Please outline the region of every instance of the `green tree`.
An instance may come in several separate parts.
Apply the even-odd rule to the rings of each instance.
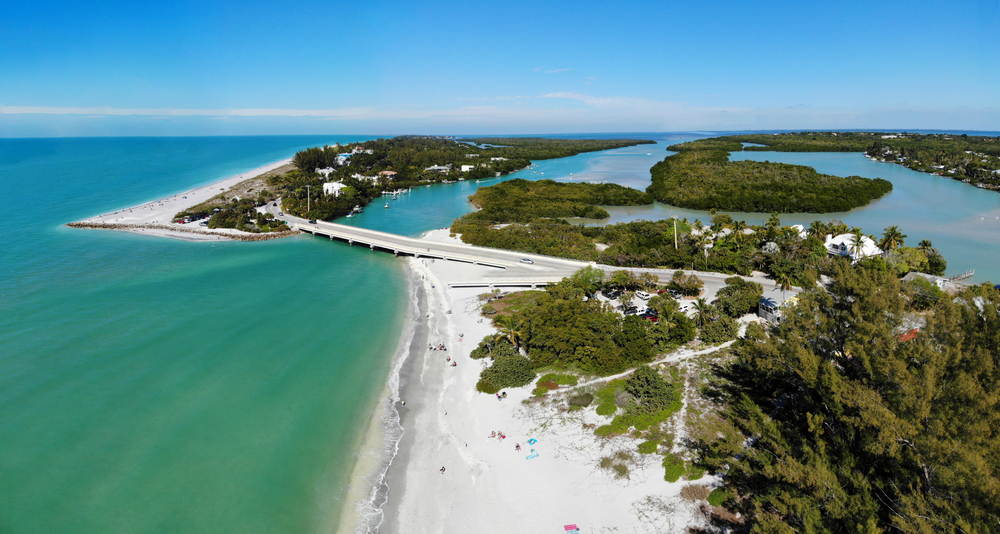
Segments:
[[[724,314],[729,317],[736,318],[755,311],[763,295],[763,288],[760,283],[746,281],[739,277],[731,277],[726,279],[726,286],[718,291],[716,307]]]
[[[726,469],[725,484],[738,495],[727,504],[743,515],[747,532],[995,532],[1000,526],[1000,399],[995,386],[1000,377],[1000,293],[990,287],[969,288],[953,299],[940,299],[916,339],[900,340],[909,303],[894,275],[837,263],[833,267],[833,282],[824,288],[807,288],[797,305],[801,308],[765,337],[750,336],[738,347],[734,361],[721,372],[720,391],[727,405],[726,417],[747,439],[745,449],[722,441],[699,444],[700,463],[711,469]]]
[[[885,251],[895,250],[904,245],[904,240],[907,236],[902,233],[897,226],[893,225],[888,227],[884,230],[883,237],[879,244],[880,248]]]
[[[710,321],[714,316],[715,309],[703,298],[698,298],[694,304],[695,318],[695,322],[699,328],[703,328],[706,322]]]

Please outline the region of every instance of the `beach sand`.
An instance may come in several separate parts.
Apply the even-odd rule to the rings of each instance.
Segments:
[[[667,483],[658,456],[636,454],[636,440],[626,437],[599,439],[584,425],[605,424],[607,420],[590,410],[561,415],[558,408],[566,403],[556,391],[547,402],[522,403],[531,396],[531,386],[510,390],[503,401],[474,389],[484,364],[468,356],[484,336],[494,331],[488,319],[479,320],[477,295],[483,288],[447,288],[448,279],[470,279],[470,268],[488,274],[492,269],[449,262],[407,258],[416,294],[416,322],[405,360],[399,368],[398,396],[395,400],[402,432],[397,451],[380,484],[384,505],[374,522],[356,531],[388,533],[544,532],[561,533],[566,525],[577,525],[581,532],[677,532],[705,522],[696,504],[679,498],[680,489],[688,482]],[[630,452],[634,459],[628,478],[616,478],[611,471],[599,469],[600,458],[621,450]],[[713,487],[720,482],[707,476],[697,483]],[[428,350],[428,344],[445,344],[447,351]],[[507,439],[489,438],[493,431],[503,431]],[[450,239],[437,231],[435,239]],[[539,456],[527,460],[533,448]],[[458,363],[453,368],[447,358]]]
[[[230,188],[243,181],[263,174],[278,168],[291,162],[290,158],[273,163],[196,188],[145,203],[98,215],[78,222],[83,225],[91,225],[96,228],[105,225],[116,225],[113,229],[129,231],[137,234],[196,241],[206,240],[213,241],[251,235],[234,229],[209,229],[193,224],[176,224],[172,222],[174,215],[208,200],[221,192]]]

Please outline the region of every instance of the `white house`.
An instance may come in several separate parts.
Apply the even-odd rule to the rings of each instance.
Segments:
[[[347,162],[351,156],[350,152],[345,154],[339,154],[336,158],[336,164],[339,166],[344,166]]]
[[[373,182],[377,180],[377,176],[366,176],[356,173],[351,176],[351,177],[360,180],[364,180],[371,181]]]
[[[315,169],[315,172],[325,177],[328,177],[330,173],[334,172],[335,169],[331,167],[327,167],[327,168],[320,169],[320,168]]]
[[[365,148],[361,146],[357,146],[352,149],[351,154],[358,154],[360,153],[373,154],[373,150],[371,149],[365,149]]]
[[[474,169],[476,165],[462,165],[461,168],[461,172],[468,172]]]
[[[493,157],[492,156],[491,161],[506,161],[507,159],[508,158],[500,157]]]
[[[826,238],[825,246],[830,254],[850,257],[854,263],[864,258],[876,256],[880,256],[883,252],[869,236],[862,236],[861,251],[855,251],[853,234],[847,233],[834,237],[828,234]]]
[[[805,239],[808,237],[808,233],[804,226],[799,224],[790,226],[790,228],[796,231],[798,235],[801,239]]]
[[[442,173],[448,173],[451,169],[451,165],[449,164],[447,165],[435,165],[425,169],[427,171],[436,171]]]
[[[338,182],[323,183],[323,191],[325,195],[339,196],[340,192],[346,186],[342,183]]]

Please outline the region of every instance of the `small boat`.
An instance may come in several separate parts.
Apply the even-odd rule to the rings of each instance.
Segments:
[[[386,203],[384,207],[384,208],[388,208],[390,207],[388,203]]]
[[[347,218],[351,218],[354,217],[354,213],[352,212],[346,215]]]
[[[569,173],[570,176],[573,176],[573,173]]]

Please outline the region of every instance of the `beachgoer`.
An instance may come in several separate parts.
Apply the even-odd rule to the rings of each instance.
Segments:
[[[491,433],[490,438],[494,438],[496,436],[496,432],[494,431],[492,432]]]
[[[519,444],[519,443],[515,445],[515,449],[516,451],[520,451],[521,449],[520,445]]]
[[[457,366],[457,362],[452,362],[451,365],[451,367],[455,367]]]
[[[443,474],[445,473],[446,469],[443,465],[440,470],[440,473]]]

